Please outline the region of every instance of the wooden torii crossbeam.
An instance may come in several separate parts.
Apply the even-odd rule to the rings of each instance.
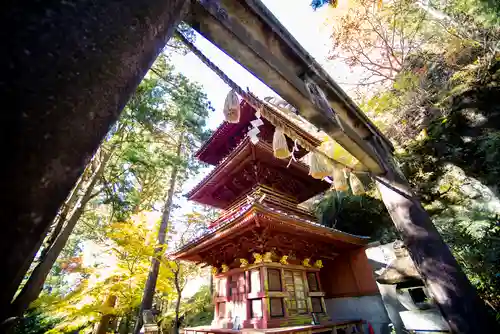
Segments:
[[[188,1],[182,0],[110,0],[55,2],[10,1],[3,6],[0,23],[2,30],[10,32],[3,42],[5,51],[0,54],[3,71],[0,82],[0,93],[6,110],[2,114],[1,130],[3,142],[8,143],[2,168],[2,232],[0,236],[0,250],[4,260],[0,277],[0,324],[8,314],[9,304],[15,293],[60,206],[112,124],[116,121],[126,102],[182,18],[225,52],[245,67],[298,109],[302,116],[327,133],[359,160],[375,175],[384,201],[411,254],[416,266],[439,305],[452,330],[461,333],[494,332],[495,324],[423,208],[413,194],[407,182],[393,163],[391,144],[265,7],[259,0]],[[317,98],[322,94],[326,97],[328,104]]]

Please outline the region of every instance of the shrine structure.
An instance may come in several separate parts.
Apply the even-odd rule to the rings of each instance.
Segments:
[[[299,146],[294,159],[278,159],[273,156],[272,142],[274,127],[267,119],[260,128],[259,141],[253,145],[247,133],[251,120],[255,119],[255,110],[243,100],[240,121],[235,124],[223,122],[196,154],[197,159],[217,167],[186,195],[191,200],[222,209],[223,213],[217,220],[210,223],[208,231],[170,254],[174,258],[212,266],[215,286],[213,300],[215,308],[214,318],[211,327],[185,328],[186,334],[227,332],[235,330],[254,331],[359,333],[363,331],[362,314],[351,313],[349,317],[342,315],[338,317],[326,308],[336,306],[332,299],[378,294],[378,290],[364,252],[369,238],[349,234],[318,224],[312,213],[299,204],[331,187],[328,182],[310,177],[308,167],[299,160],[308,152]],[[303,141],[318,147],[319,140],[279,112],[277,108],[269,108],[274,118],[294,129]],[[294,147],[290,140],[289,147]]]

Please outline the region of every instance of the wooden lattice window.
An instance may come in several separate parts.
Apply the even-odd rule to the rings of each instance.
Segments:
[[[312,272],[308,272],[307,274],[307,278],[309,289],[309,291],[314,292],[315,292],[319,291],[319,287],[317,279],[316,273]]]
[[[282,317],[284,316],[283,303],[283,299],[281,298],[270,298],[270,313],[271,317]]]
[[[229,295],[231,296],[235,296],[240,295],[245,293],[245,278],[244,273],[240,273],[240,274],[233,275],[229,278],[230,280],[230,286]]]
[[[312,312],[317,313],[321,313],[325,312],[323,310],[322,304],[321,297],[311,297],[312,311]]]
[[[305,286],[303,278],[302,272],[296,271],[288,271],[287,269],[284,273],[286,288],[289,295],[288,299],[288,303],[287,307],[289,315],[304,314],[308,313],[305,292]]]
[[[281,277],[281,273],[280,270],[276,269],[268,269],[268,291],[282,291]]]

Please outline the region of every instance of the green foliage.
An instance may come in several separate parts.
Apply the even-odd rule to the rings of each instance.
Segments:
[[[208,136],[205,126],[205,119],[213,108],[199,85],[191,82],[184,76],[176,72],[165,56],[160,55],[128,104],[114,131],[110,145],[118,145],[119,149],[113,156],[105,171],[103,204],[111,204],[116,220],[126,220],[131,213],[152,209],[155,203],[163,200],[168,183],[171,166],[178,165],[181,169],[181,181],[197,171],[199,165],[195,159],[188,158]],[[179,159],[175,153],[176,142],[180,132],[184,132],[183,147],[183,158]]]
[[[498,231],[499,227],[498,218],[500,211],[498,196],[498,179],[500,175],[500,138],[497,97],[500,92],[498,81],[500,65],[496,59],[466,65],[458,70],[447,69],[443,61],[440,66],[429,66],[426,74],[421,76],[417,88],[410,86],[401,90],[398,86],[388,92],[375,96],[374,101],[369,101],[366,106],[375,106],[381,96],[397,96],[385,111],[392,116],[399,113],[397,124],[391,125],[399,131],[388,132],[395,135],[400,145],[398,157],[402,169],[424,204],[444,238],[453,251],[457,259],[480,294],[489,305],[497,309],[500,305],[500,287],[499,282],[500,264]],[[422,110],[420,122],[415,122],[412,114],[399,112],[411,107],[415,110]],[[426,94],[417,105],[407,106],[416,94]],[[385,110],[381,108],[378,112],[383,115]]]
[[[400,43],[390,44],[362,53],[358,60],[375,63],[363,66],[368,72],[385,67],[394,67],[394,62],[388,61],[387,50],[404,51],[404,58],[396,51],[391,59],[400,61],[396,73],[390,73],[391,84],[371,94],[361,103],[361,107],[388,136],[395,142],[400,165],[437,227],[484,300],[493,308],[500,309],[500,258],[498,237],[500,206],[498,182],[500,175],[500,138],[498,96],[500,92],[500,60],[498,54],[500,35],[500,2],[485,0],[449,0],[424,2],[395,1],[378,11],[371,5],[368,10],[352,9],[350,19],[343,19],[345,29],[334,32],[335,37],[358,36],[368,39],[351,38],[335,39],[342,42],[341,47],[356,56],[360,50],[392,36],[392,28],[405,40],[409,36],[416,47],[401,47]],[[377,203],[370,203],[374,208],[359,204],[361,200],[348,194],[328,194],[316,207],[325,224],[350,232],[380,237],[385,225],[377,222],[375,230],[368,222],[376,218]],[[352,66],[352,59],[345,59],[346,64]],[[379,25],[369,24],[378,20]],[[415,11],[416,3],[420,9]],[[347,214],[342,217],[343,209]]]
[[[213,319],[214,313],[214,307],[212,301],[212,297],[210,294],[210,288],[208,285],[204,285],[190,298],[186,301],[183,302],[181,311],[185,316],[183,325],[186,327],[210,325]]]
[[[36,310],[32,310],[25,315],[15,326],[12,331],[15,333],[32,334],[41,334],[45,333],[53,328],[57,325],[60,320],[50,317],[41,312]]]
[[[93,190],[91,199],[70,238],[46,280],[43,292],[36,302],[31,305],[31,310],[24,321],[18,326],[17,333],[44,331],[59,333],[90,329],[105,315],[111,314],[116,318],[128,319],[128,324],[122,321],[122,326],[132,326],[140,302],[156,245],[160,216],[157,210],[162,207],[171,179],[174,165],[178,171],[173,194],[177,196],[183,182],[198,171],[200,165],[193,157],[193,153],[208,136],[204,121],[213,109],[201,87],[175,71],[167,56],[161,55],[141,83],[117,123],[111,130],[99,150],[111,154],[103,173]],[[159,303],[180,293],[188,280],[199,274],[198,268],[162,258],[159,277],[156,287]],[[201,214],[193,213],[184,219],[194,226],[204,219]],[[66,265],[75,259],[82,260],[83,264],[74,270],[68,270]],[[105,301],[111,296],[117,297],[116,305],[105,305]],[[178,153],[179,141],[181,149]]]
[[[434,0],[430,2],[434,7],[444,11],[449,15],[462,22],[467,21],[475,22],[486,27],[498,27],[500,24],[500,2],[493,0],[454,0],[440,1]]]
[[[313,208],[321,224],[326,226],[335,228],[345,232],[357,235],[369,236],[374,240],[379,240],[383,242],[388,242],[394,239],[396,235],[393,223],[382,201],[378,198],[374,197],[375,192],[371,190],[370,195],[355,196],[349,193],[332,191],[328,191],[323,197],[313,204]]]

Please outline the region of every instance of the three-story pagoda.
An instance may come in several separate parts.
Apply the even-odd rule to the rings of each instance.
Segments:
[[[299,204],[331,187],[329,183],[309,176],[309,168],[298,159],[308,153],[299,146],[292,159],[278,159],[274,157],[272,143],[274,126],[264,118],[259,130],[259,140],[255,145],[247,134],[256,112],[247,102],[240,102],[241,116],[237,124],[223,122],[196,154],[199,160],[216,166],[199,184],[187,194],[188,199],[224,210],[223,214],[209,225],[208,232],[178,249],[170,255],[175,258],[212,266],[214,275],[215,291],[213,299],[215,310],[214,319],[210,327],[186,329],[186,333],[217,332],[232,330],[283,331],[287,332],[318,331],[329,331],[340,326],[349,327],[349,333],[362,330],[358,322],[333,322],[324,299],[335,295],[344,296],[376,292],[377,288],[363,250],[368,242],[367,238],[349,234],[318,224],[314,215]],[[301,137],[301,141],[316,147],[321,142],[295,123],[291,123],[277,108],[267,104],[266,110],[274,119],[291,128]],[[294,144],[288,139],[290,149]]]

